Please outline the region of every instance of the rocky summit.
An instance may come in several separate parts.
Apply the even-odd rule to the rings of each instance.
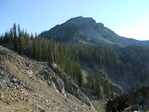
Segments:
[[[60,42],[62,42],[74,44],[87,44],[91,45],[100,44],[113,45],[127,46],[128,45],[135,45],[135,44],[148,46],[149,44],[149,42],[147,41],[141,41],[133,39],[120,36],[113,31],[107,27],[103,26],[105,25],[101,23],[97,23],[93,18],[78,16],[80,17],[75,17],[70,19],[64,23],[60,24],[61,25],[56,25],[56,26],[47,31],[42,32],[39,36],[40,36],[47,39],[54,39]]]

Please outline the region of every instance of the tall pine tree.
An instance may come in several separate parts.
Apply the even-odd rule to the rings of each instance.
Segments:
[[[99,71],[96,67],[95,69],[95,83],[96,85],[95,92],[98,97],[98,98],[102,98],[101,91],[100,81],[99,76]]]
[[[16,51],[17,49],[17,37],[16,24],[14,22],[13,29],[13,38],[14,38],[13,42],[13,46]]]

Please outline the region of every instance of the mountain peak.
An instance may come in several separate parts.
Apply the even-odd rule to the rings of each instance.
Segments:
[[[113,38],[117,37],[117,35],[109,29],[105,27],[104,26],[102,23],[96,23],[96,22],[93,18],[89,17],[78,16],[70,19],[64,23],[60,25],[58,25],[52,28],[51,30],[41,33],[40,36],[46,38],[50,39],[53,38],[58,41],[62,42],[75,43],[83,43],[87,44],[102,43],[112,44],[114,43],[111,38]]]
[[[96,22],[93,18],[89,17],[78,16],[70,19],[64,23],[61,24],[54,27],[48,31],[46,31],[40,34],[41,37],[49,39],[53,38],[58,41],[61,42],[71,43],[76,44],[91,44],[91,45],[96,43],[97,44],[104,43],[102,44],[115,45],[121,45],[123,46],[137,44],[143,45],[142,44],[148,45],[148,42],[145,42],[145,43],[132,39],[125,38],[118,35],[115,32],[104,26],[104,24],[100,23],[96,23]]]
[[[75,17],[70,19],[65,23],[72,23],[78,26],[78,25],[87,23],[96,24],[96,21],[93,19],[89,17],[77,16],[79,17]]]
[[[74,17],[68,20],[68,21],[71,20],[88,20],[86,19],[90,20],[94,20],[95,21],[93,18],[89,17],[77,16],[78,17]]]

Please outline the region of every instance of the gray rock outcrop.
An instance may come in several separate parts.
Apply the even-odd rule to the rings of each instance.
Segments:
[[[53,84],[54,82],[57,88],[60,93],[65,94],[64,92],[66,91],[73,95],[83,102],[83,103],[87,104],[87,105],[92,107],[93,109],[93,106],[89,99],[81,90],[78,86],[78,85],[74,83],[72,79],[66,74],[61,72],[58,68],[53,67],[52,64],[49,64],[50,68],[52,68],[52,69],[54,73],[55,74],[51,74],[51,80],[52,78],[51,82],[52,80]],[[46,76],[48,76],[47,74]],[[47,79],[46,77],[45,79]],[[44,75],[45,77],[45,74]]]

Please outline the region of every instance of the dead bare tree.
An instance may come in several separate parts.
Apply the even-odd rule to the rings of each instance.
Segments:
[[[109,99],[106,105],[106,112],[120,112],[126,110],[124,109],[130,106],[128,105],[127,102],[129,99],[127,95],[128,94],[124,94],[120,95],[113,99]]]

